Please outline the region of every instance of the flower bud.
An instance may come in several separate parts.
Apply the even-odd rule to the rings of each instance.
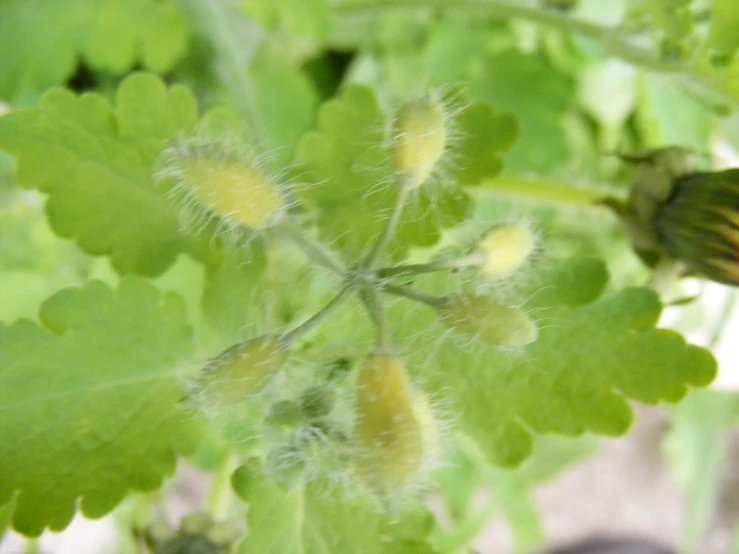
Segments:
[[[479,271],[488,278],[501,279],[509,277],[518,271],[528,258],[535,247],[535,237],[533,233],[526,225],[518,224],[496,225],[484,235],[478,245],[478,250],[484,254],[485,260]]]
[[[240,402],[261,391],[286,363],[289,357],[288,349],[277,335],[264,335],[232,346],[211,360],[204,369],[200,381],[197,394],[203,396],[206,400],[222,404],[231,404]]]
[[[174,178],[177,182],[174,192],[182,194],[185,207],[198,209],[210,215],[220,218],[232,226],[242,226],[256,230],[263,230],[273,225],[286,206],[278,187],[259,164],[254,153],[236,151],[232,146],[219,142],[193,142],[177,142],[161,154],[163,169],[157,174],[158,178]]]
[[[356,384],[356,402],[357,418],[354,433],[359,452],[357,461],[358,471],[369,487],[391,508],[423,465],[424,450],[422,429],[414,410],[414,402],[403,363],[394,354],[376,353],[368,357],[359,372]]]
[[[458,334],[500,346],[523,346],[534,342],[538,337],[538,328],[525,312],[518,308],[507,306],[491,298],[479,296],[471,296],[451,295],[444,298],[441,306],[438,311],[443,323]]]
[[[688,150],[676,147],[668,147],[625,158],[640,165],[633,182],[628,201],[625,205],[614,207],[626,226],[633,249],[650,267],[663,259],[681,262],[688,270],[720,283],[739,286],[739,168],[716,172],[696,172],[690,163]]]
[[[431,96],[408,102],[401,107],[394,122],[395,154],[395,168],[406,180],[407,185],[413,188],[421,186],[430,176],[445,151],[447,136],[444,111],[441,103]]]
[[[690,269],[714,281],[735,286],[739,286],[739,168],[718,172],[689,174],[675,181],[673,194],[660,208],[655,217],[654,224],[662,247],[667,255],[682,262]]]

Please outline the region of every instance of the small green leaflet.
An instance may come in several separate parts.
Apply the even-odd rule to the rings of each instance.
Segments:
[[[123,274],[132,273],[156,276],[166,270],[180,252],[187,252],[202,260],[208,243],[181,233],[176,210],[165,197],[167,190],[156,190],[151,180],[154,161],[168,140],[190,130],[197,120],[197,105],[194,96],[182,86],[167,88],[158,77],[150,74],[135,74],[122,82],[117,92],[115,109],[99,94],[86,94],[78,97],[63,88],[53,89],[44,96],[39,108],[17,110],[0,118],[0,146],[18,158],[17,182],[22,186],[37,189],[50,195],[46,208],[52,228],[60,236],[74,239],[88,254],[109,255],[116,270]]]
[[[549,270],[540,270],[536,284],[522,289],[523,307],[535,314],[540,326],[539,340],[517,352],[483,349],[444,335],[429,308],[406,309],[397,316],[394,338],[409,354],[408,369],[415,372],[424,389],[437,396],[451,413],[457,414],[463,431],[476,440],[493,464],[510,467],[518,465],[531,454],[531,433],[555,433],[573,436],[588,432],[616,437],[627,432],[633,417],[627,399],[652,404],[662,401],[677,402],[693,387],[707,386],[715,376],[716,364],[709,351],[685,343],[681,336],[673,331],[654,328],[662,308],[655,293],[646,289],[631,288],[601,296],[607,280],[606,267],[598,260],[583,258],[552,265]],[[438,345],[432,350],[420,347],[420,342]]]
[[[232,477],[232,484],[236,493],[249,504],[247,519],[249,530],[239,549],[239,554],[324,554],[347,553],[378,554],[435,554],[423,539],[433,528],[433,518],[425,509],[419,508],[403,514],[399,521],[392,521],[365,498],[345,494],[340,491],[322,488],[320,484],[313,484],[287,492],[265,478],[258,462],[253,460],[236,470]]]
[[[56,531],[64,529],[74,515],[77,498],[82,512],[89,517],[100,517],[114,508],[129,490],[152,490],[160,486],[163,477],[173,474],[177,453],[190,453],[197,446],[199,430],[198,422],[176,405],[184,393],[179,375],[183,363],[192,353],[192,337],[181,298],[171,295],[161,296],[153,286],[136,277],[125,277],[116,292],[96,280],[80,289],[64,289],[45,302],[39,311],[43,328],[25,319],[0,328],[0,490],[0,506],[18,493],[12,526],[28,536],[38,536],[47,526]]]
[[[393,181],[393,155],[388,132],[390,121],[370,88],[362,85],[350,85],[344,89],[340,96],[323,104],[318,113],[318,130],[306,133],[298,147],[296,175],[308,183],[301,192],[301,196],[319,212],[318,221],[322,238],[353,261],[369,247],[382,228],[396,197],[398,187]],[[488,104],[474,104],[464,108],[458,116],[459,141],[450,143],[446,171],[443,158],[438,176],[415,191],[405,209],[395,237],[390,243],[390,251],[399,256],[408,246],[431,246],[439,239],[441,230],[459,224],[471,214],[471,200],[459,184],[478,184],[481,179],[495,176],[501,168],[500,152],[510,148],[518,136],[518,129],[514,118],[497,112]]]
[[[78,63],[82,61],[94,70],[123,74],[138,64],[145,69],[159,73],[168,72],[186,51],[189,31],[174,2],[170,0],[67,0],[60,2],[41,0],[4,0],[0,4],[0,68],[0,99],[7,101],[24,100],[28,97],[39,94],[49,87],[61,84],[73,74]]]

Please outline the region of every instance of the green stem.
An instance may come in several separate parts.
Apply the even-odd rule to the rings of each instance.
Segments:
[[[435,309],[440,309],[443,305],[443,299],[426,294],[407,287],[389,284],[385,284],[381,287],[384,292],[398,296],[404,297],[427,305]]]
[[[398,193],[390,217],[386,223],[379,238],[375,243],[371,251],[360,266],[364,269],[368,269],[373,267],[385,247],[392,236],[399,222],[407,199],[411,189],[406,183],[399,183]]]
[[[208,0],[180,0],[196,25],[204,30],[213,46],[223,67],[224,81],[232,93],[234,102],[250,133],[260,144],[264,143],[266,136],[264,125],[249,74],[250,61],[262,36],[257,26],[252,24],[250,28],[238,33],[234,21],[244,22],[243,18],[239,18],[229,2]]]
[[[232,497],[231,488],[231,475],[238,465],[238,458],[232,453],[227,455],[214,474],[207,498],[207,507],[210,515],[216,520],[224,519],[229,516],[230,501]]]
[[[617,27],[610,27],[571,18],[565,15],[520,5],[509,1],[473,0],[413,0],[404,2],[396,0],[370,0],[360,1],[354,0],[349,3],[339,3],[335,9],[344,13],[363,12],[373,13],[380,10],[397,9],[429,8],[472,13],[482,17],[502,20],[512,18],[519,18],[562,31],[587,37],[600,43],[608,55],[655,72],[687,77],[691,84],[698,84],[726,101],[736,104],[738,98],[727,76],[704,65],[686,66],[679,61],[672,62],[659,60],[653,51],[638,44]]]
[[[288,344],[293,342],[309,332],[316,328],[321,324],[337,310],[354,290],[354,286],[347,286],[326,305],[322,309],[300,325],[291,331],[283,335],[283,340]]]
[[[484,194],[489,193],[508,196],[540,203],[559,205],[581,209],[601,210],[607,207],[600,203],[607,197],[614,197],[613,193],[584,188],[579,188],[563,183],[555,183],[541,179],[529,178],[510,175],[503,175],[493,179],[485,181],[480,186],[469,190],[475,194]]]
[[[366,282],[362,284],[360,291],[360,297],[368,313],[375,324],[377,336],[377,349],[381,351],[386,351],[390,349],[390,343],[389,332],[385,315],[385,311],[381,301],[376,291],[370,282]]]
[[[286,218],[273,229],[287,238],[302,249],[305,254],[314,262],[330,270],[343,278],[346,276],[347,271],[346,267],[329,252],[323,244],[309,236],[302,228],[290,220]]]
[[[485,262],[484,254],[476,252],[467,256],[445,260],[440,260],[423,264],[411,264],[378,269],[375,273],[376,278],[381,279],[390,279],[428,273],[452,270],[458,270],[471,267],[478,267]]]

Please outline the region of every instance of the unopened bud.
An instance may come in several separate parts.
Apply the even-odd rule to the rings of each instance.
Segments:
[[[401,107],[394,123],[395,151],[395,168],[406,179],[406,183],[412,187],[421,186],[431,175],[445,151],[447,138],[447,133],[444,110],[442,104],[431,96],[408,102]]]
[[[491,298],[479,296],[471,296],[451,295],[444,298],[438,313],[444,324],[458,334],[500,346],[523,346],[534,342],[538,337],[538,328],[528,315],[519,308],[507,306]]]

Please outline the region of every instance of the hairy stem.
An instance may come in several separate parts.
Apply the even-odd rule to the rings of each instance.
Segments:
[[[376,278],[381,280],[435,272],[454,270],[459,270],[472,267],[477,267],[485,263],[485,255],[479,252],[475,252],[466,256],[445,260],[440,260],[422,264],[413,264],[396,266],[378,269],[375,273]]]
[[[302,249],[305,254],[314,262],[330,270],[345,279],[347,271],[346,267],[327,250],[323,244],[309,236],[301,227],[286,218],[275,227],[275,231],[282,235]]]
[[[563,183],[556,183],[542,179],[522,177],[511,175],[504,175],[485,181],[479,187],[469,190],[474,194],[498,194],[550,205],[557,205],[582,209],[604,210],[608,208],[601,203],[608,197],[614,197],[614,193],[585,188],[579,188]]]
[[[376,328],[377,338],[377,346],[378,350],[385,351],[391,347],[384,307],[375,289],[371,283],[366,282],[361,286],[360,293],[360,297]]]
[[[375,243],[371,251],[360,266],[365,269],[372,268],[393,234],[399,222],[407,199],[411,189],[404,183],[400,183],[397,196],[390,216],[383,229],[381,234]]]
[[[443,299],[422,293],[408,287],[388,284],[384,284],[381,288],[384,292],[398,296],[404,297],[424,304],[435,309],[438,309],[442,307],[444,302]]]
[[[300,325],[291,331],[283,335],[283,339],[288,345],[319,326],[339,308],[354,290],[355,286],[347,286],[326,305],[322,309]]]

